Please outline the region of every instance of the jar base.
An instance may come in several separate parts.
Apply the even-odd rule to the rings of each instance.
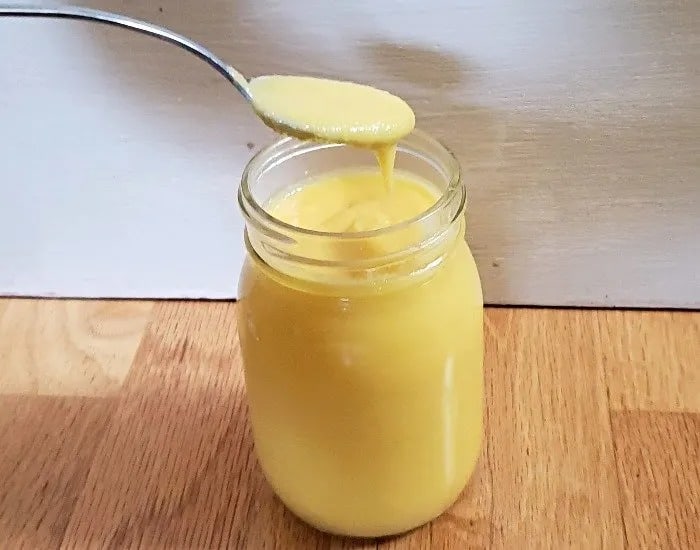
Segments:
[[[462,488],[449,502],[436,513],[431,515],[425,519],[418,521],[407,522],[407,524],[388,529],[343,529],[300,513],[296,511],[285,502],[282,498],[277,495],[280,500],[290,513],[300,521],[314,529],[326,534],[337,537],[361,539],[384,538],[390,538],[401,537],[430,523],[438,518],[456,503],[465,488]]]
[[[421,519],[412,519],[402,524],[396,523],[392,526],[361,528],[344,528],[309,514],[301,512],[281,496],[269,479],[263,468],[263,473],[266,480],[279,500],[294,517],[308,526],[328,535],[353,539],[392,538],[404,536],[436,520],[452,507],[469,488],[480,463],[480,453],[468,472],[463,484],[455,491],[442,501],[441,505],[435,507],[434,511],[424,514]]]

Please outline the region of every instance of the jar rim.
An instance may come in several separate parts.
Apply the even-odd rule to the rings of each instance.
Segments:
[[[256,169],[264,169],[266,163],[272,160],[271,167],[297,155],[328,148],[343,147],[351,147],[346,144],[301,141],[292,137],[285,137],[276,141],[254,154],[247,163],[243,171],[237,195],[239,206],[248,220],[256,218],[270,228],[281,230],[280,234],[291,233],[303,236],[353,240],[376,237],[395,232],[423,222],[450,205],[458,193],[462,192],[461,167],[454,153],[443,143],[422,130],[414,129],[408,136],[397,143],[397,151],[414,149],[405,145],[405,139],[417,138],[437,149],[447,160],[449,175],[449,182],[437,201],[427,209],[416,216],[398,223],[377,229],[355,232],[333,232],[310,229],[287,223],[272,215],[253,197],[249,184],[252,171]],[[462,193],[460,204],[450,222],[456,221],[461,214],[466,203],[466,193]],[[299,150],[286,151],[286,145],[297,143]],[[275,159],[275,154],[279,149],[283,153],[279,159]]]

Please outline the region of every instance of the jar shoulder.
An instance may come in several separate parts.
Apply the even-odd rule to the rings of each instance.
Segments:
[[[479,273],[472,254],[466,242],[460,242],[440,266],[419,282],[405,286],[398,290],[354,295],[326,293],[319,294],[294,288],[271,276],[251,259],[247,259],[243,267],[239,284],[239,302],[246,314],[257,317],[295,319],[297,324],[313,323],[314,318],[328,318],[347,319],[353,316],[361,316],[369,322],[373,319],[382,319],[383,323],[401,322],[404,316],[421,316],[432,322],[462,322],[470,318],[480,318],[483,307],[483,297]]]

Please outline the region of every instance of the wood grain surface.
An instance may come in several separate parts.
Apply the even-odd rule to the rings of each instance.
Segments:
[[[0,301],[0,549],[103,548],[196,549],[222,547],[246,549],[437,548],[605,548],[696,549],[700,543],[698,495],[700,491],[700,375],[700,313],[637,312],[528,309],[488,309],[486,317],[486,400],[485,443],[477,472],[458,502],[437,520],[406,535],[384,540],[353,540],[325,536],[295,519],[274,496],[257,466],[250,432],[236,331],[236,304],[217,302],[95,302],[23,300]],[[53,377],[56,391],[41,391],[44,377]],[[36,369],[46,357],[62,369]]]
[[[301,73],[364,81],[400,94],[416,109],[417,126],[442,140],[458,155],[469,190],[469,240],[481,271],[486,301],[497,304],[700,307],[700,6],[699,0],[431,0],[329,2],[321,0],[276,1],[220,0],[142,2],[131,0],[82,0],[84,4],[153,21],[199,41],[246,74]],[[197,59],[169,45],[126,31],[79,22],[0,21],[0,121],[0,150],[6,153],[0,168],[0,231],[16,236],[0,243],[0,267],[0,286],[8,291],[45,292],[74,295],[167,297],[230,296],[239,270],[231,251],[240,246],[240,221],[233,198],[234,185],[250,155],[274,139],[225,81]]]

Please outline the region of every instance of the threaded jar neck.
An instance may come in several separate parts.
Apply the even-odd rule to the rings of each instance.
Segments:
[[[463,215],[466,203],[466,189],[461,180],[459,164],[451,152],[436,140],[416,129],[397,145],[396,170],[427,181],[436,188],[439,198],[431,207],[415,217],[388,227],[369,231],[336,233],[319,231],[293,226],[273,216],[264,209],[269,200],[278,193],[309,178],[346,168],[376,167],[376,160],[370,151],[339,144],[314,143],[285,138],[256,154],[249,162],[244,171],[238,193],[238,201],[246,222],[246,246],[255,261],[283,276],[306,279],[315,283],[366,285],[384,284],[390,278],[405,277],[430,268],[448,251],[450,243],[464,233]],[[361,254],[338,254],[338,249],[361,250]]]

